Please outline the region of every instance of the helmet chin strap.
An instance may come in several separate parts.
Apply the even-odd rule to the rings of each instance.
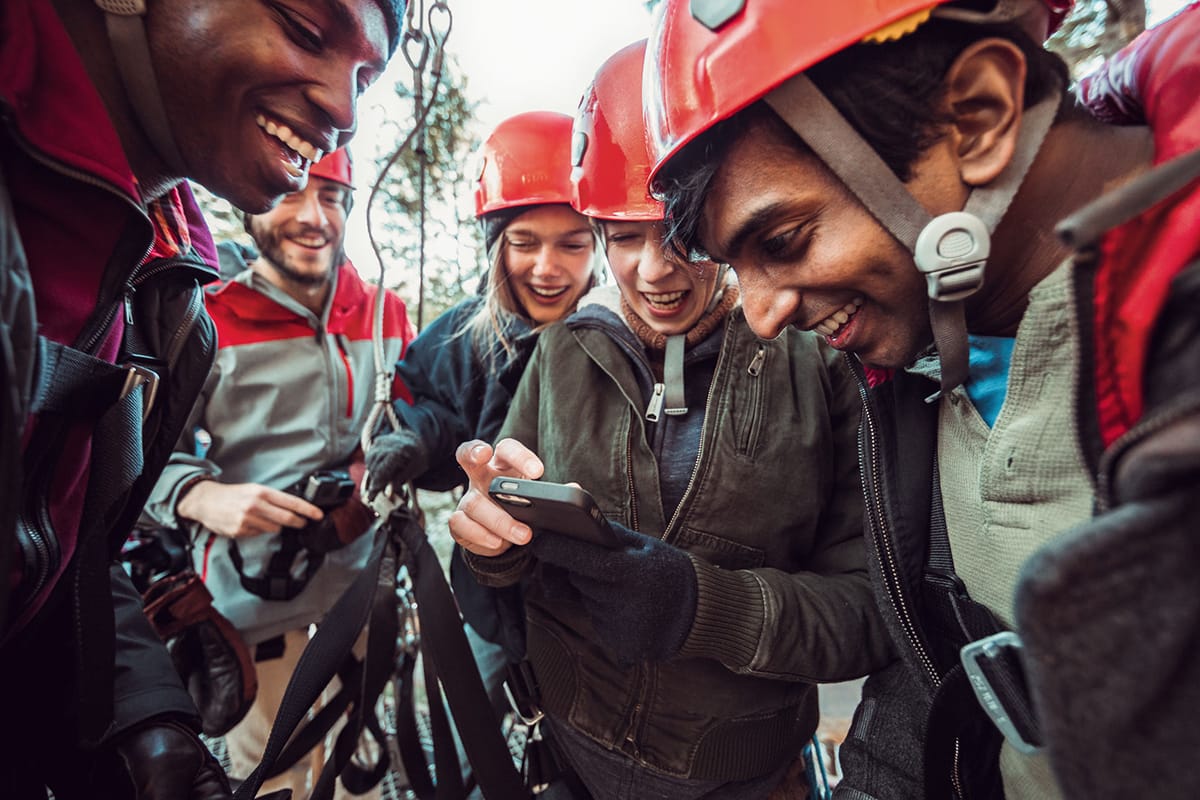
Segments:
[[[929,403],[963,383],[968,375],[968,345],[963,302],[983,285],[985,266],[990,253],[990,237],[1012,201],[1055,118],[1061,95],[1058,91],[1025,112],[1013,157],[997,180],[972,191],[963,210],[931,217],[875,152],[804,73],[798,73],[763,99],[786,122],[890,233],[912,253],[918,270],[926,276],[931,326],[941,366],[940,390],[926,399]]]
[[[138,121],[156,152],[176,177],[186,177],[188,172],[177,146],[168,121],[152,64],[143,21],[146,11],[146,0],[93,0],[105,14],[106,26],[112,52],[128,98]]]

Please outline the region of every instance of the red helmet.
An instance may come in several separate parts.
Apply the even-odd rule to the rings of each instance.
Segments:
[[[503,209],[532,205],[571,202],[570,169],[571,117],[557,112],[535,111],[515,115],[500,123],[485,140],[479,152],[481,164],[475,195],[476,217]]]
[[[349,188],[354,189],[352,177],[352,164],[348,151],[343,147],[323,157],[319,162],[309,166],[309,178],[317,177],[343,184]]]
[[[935,12],[939,16],[973,20],[1019,19],[1042,5],[1049,9],[1047,35],[1058,27],[1075,0],[997,0],[993,10],[985,13],[947,5],[950,0],[839,0],[833,3],[792,0],[667,0],[655,23],[645,70],[646,122],[655,157],[651,180],[671,156],[718,121],[725,119],[757,100],[795,74],[862,40],[883,41],[908,34]]]
[[[573,206],[582,214],[603,219],[660,220],[664,217],[663,204],[653,199],[647,189],[651,159],[642,110],[641,79],[647,40],[643,39],[624,48],[608,59],[599,69],[580,103],[574,126],[571,181],[574,192]]]

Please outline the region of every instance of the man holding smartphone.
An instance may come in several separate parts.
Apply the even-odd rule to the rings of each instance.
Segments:
[[[146,510],[158,525],[183,528],[193,534],[195,566],[213,595],[215,607],[232,621],[254,653],[259,689],[247,716],[226,735],[234,776],[245,778],[259,761],[286,685],[306,644],[310,624],[319,622],[366,562],[371,542],[363,535],[374,517],[353,489],[361,475],[360,434],[370,409],[374,377],[371,326],[376,289],[365,284],[343,255],[345,221],[352,204],[353,182],[349,155],[340,149],[313,166],[307,188],[287,196],[272,212],[247,216],[245,223],[260,255],[228,282],[206,295],[208,309],[217,325],[219,346],[215,366],[185,431],[204,430],[209,437],[184,436],[153,493]],[[383,294],[386,360],[396,361],[413,335],[403,302],[391,292]],[[291,788],[295,797],[306,796],[308,763],[304,758],[293,769],[264,784],[264,790]]]

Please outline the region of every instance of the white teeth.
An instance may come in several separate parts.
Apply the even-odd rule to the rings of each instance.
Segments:
[[[283,161],[284,167],[292,177],[298,178],[304,176],[304,169],[295,165],[288,161]]]
[[[546,297],[554,297],[566,291],[567,287],[547,288],[530,285],[530,289],[536,294]]]
[[[864,301],[861,297],[857,297],[814,326],[814,330],[823,335],[828,336],[835,334],[842,325],[846,324],[862,305]]]
[[[647,293],[643,293],[647,300],[652,303],[659,304],[669,304],[681,299],[685,294],[684,290],[674,292],[657,294]]]
[[[276,138],[304,159],[312,163],[318,163],[325,154],[314,145],[295,134],[289,127],[267,119],[263,114],[257,114],[256,123],[270,135]],[[295,168],[293,164],[288,170],[295,178],[303,174],[303,168]]]

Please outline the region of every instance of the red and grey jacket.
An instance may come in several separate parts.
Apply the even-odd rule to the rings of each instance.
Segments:
[[[51,4],[45,0],[15,0],[0,7],[0,299],[0,332],[4,394],[0,420],[0,470],[5,488],[0,501],[0,586],[9,601],[1,635],[5,647],[37,649],[38,640],[75,643],[83,737],[93,739],[131,721],[125,700],[137,693],[152,699],[154,682],[146,678],[129,694],[125,690],[138,673],[122,662],[121,644],[148,631],[131,591],[112,585],[125,577],[108,569],[174,443],[211,362],[215,344],[198,285],[216,277],[214,248],[186,184],[156,201],[145,203],[106,110]],[[114,418],[132,402],[145,420]],[[160,696],[159,711],[178,708]],[[133,597],[133,614],[123,602]]]
[[[250,269],[206,295],[207,307],[217,326],[219,346],[215,364],[183,436],[150,499],[145,513],[158,524],[192,530],[196,536],[195,565],[213,594],[217,609],[229,618],[251,644],[318,621],[353,578],[370,550],[366,536],[342,549],[329,552],[305,588],[289,602],[267,600],[244,589],[230,555],[230,540],[175,518],[179,497],[201,475],[229,483],[253,482],[284,490],[316,470],[345,466],[359,444],[361,432],[374,401],[375,372],[371,332],[374,301],[379,289],[366,284],[348,262],[338,269],[331,298],[322,316],[318,316]],[[384,363],[390,366],[399,360],[414,335],[403,302],[393,293],[384,291]],[[278,534],[239,539],[238,548],[246,575],[260,576],[280,544]],[[408,399],[401,383],[393,382],[393,397]]]
[[[1066,221],[1075,245],[1074,292],[1080,329],[1077,439],[1096,480],[1095,515],[1031,553],[1015,590],[1015,616],[1031,707],[1055,775],[1066,798],[1191,797],[1200,795],[1200,770],[1192,756],[1200,747],[1194,709],[1200,708],[1200,576],[1194,508],[1200,477],[1200,142],[1200,3],[1140,37],[1080,87],[1083,101],[1099,118],[1112,123],[1150,125],[1155,139],[1155,168]],[[1000,733],[969,692],[956,699],[945,693],[965,639],[960,628],[970,613],[963,591],[953,603],[932,601],[931,531],[939,520],[932,503],[938,418],[924,379],[898,370],[891,375],[863,375],[864,423],[860,439],[872,569],[884,616],[906,662],[872,677],[841,757],[847,774],[838,791],[862,798],[1002,797],[996,760]],[[954,703],[967,711],[954,731],[926,722]]]

